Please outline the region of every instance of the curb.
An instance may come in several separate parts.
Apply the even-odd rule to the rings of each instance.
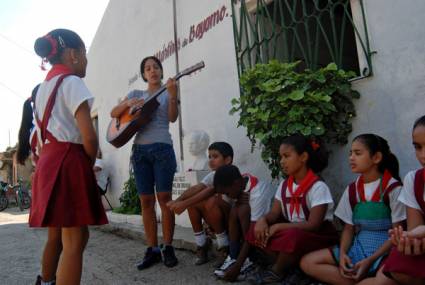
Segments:
[[[142,221],[141,215],[127,215],[115,213],[111,211],[106,212],[109,222],[109,224],[97,227],[95,228],[101,231],[110,233],[126,238],[137,240],[141,240],[146,244],[146,237]],[[191,228],[182,227],[176,225],[174,232],[173,246],[177,249],[190,250],[188,251],[196,252],[197,247],[193,237],[193,233]],[[158,226],[158,238],[161,244],[162,240],[162,233],[161,228],[162,227]]]

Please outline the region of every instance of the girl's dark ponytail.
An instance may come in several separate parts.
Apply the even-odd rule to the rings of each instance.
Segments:
[[[26,160],[30,154],[30,140],[31,130],[33,126],[33,109],[31,103],[34,99],[38,90],[39,84],[33,89],[31,97],[27,99],[24,103],[21,123],[18,135],[17,159],[18,163],[24,165]]]
[[[83,48],[84,44],[82,40],[77,33],[70,30],[64,29],[57,29],[50,31],[47,35],[37,38],[34,44],[34,50],[38,56],[40,56],[44,61],[48,61],[51,65],[61,63],[61,59],[62,55],[66,48],[79,49]]]
[[[391,151],[388,142],[383,138],[377,135],[373,134],[362,134],[353,139],[353,141],[358,140],[362,142],[368,149],[371,156],[378,152],[382,152],[382,160],[378,165],[378,169],[382,174],[386,169],[391,173],[392,177],[401,182],[401,179],[399,173],[399,163],[397,158]]]
[[[384,163],[383,161],[382,163],[388,171],[391,173],[392,177],[401,182],[401,179],[399,175],[399,163],[397,157],[391,152],[389,152],[386,156]]]

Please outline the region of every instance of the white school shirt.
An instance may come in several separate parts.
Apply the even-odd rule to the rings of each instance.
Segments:
[[[415,175],[417,170],[413,170],[415,171],[411,171],[405,176],[402,190],[398,199],[402,203],[407,206],[418,210],[422,212],[422,210],[416,199],[414,189],[414,185]],[[423,199],[425,199],[425,192],[424,195]]]
[[[328,186],[322,181],[318,181],[313,184],[311,188],[308,192],[306,198],[306,203],[309,210],[314,207],[320,205],[327,204],[328,206],[327,211],[325,215],[325,220],[332,220],[333,214],[333,207],[334,203]],[[282,186],[284,182],[283,180],[279,185],[276,192],[275,197],[276,200],[280,201],[281,206],[284,217],[291,223],[303,222],[307,221],[301,204],[300,202],[300,210],[299,217],[294,209],[294,211],[291,218],[290,211],[290,202],[287,203],[287,213],[285,211],[282,200]],[[290,191],[286,189],[286,197],[289,198],[291,197]],[[293,188],[294,193],[298,187],[298,186],[294,181]]]
[[[107,170],[106,170],[102,159],[98,158],[96,158],[95,165],[93,166],[98,167],[102,170],[95,172],[95,174],[98,186],[103,190],[107,189],[106,188],[108,176],[108,174]]]
[[[265,215],[270,211],[275,193],[275,189],[270,185],[272,184],[259,180],[258,179],[258,183],[251,189],[252,185],[251,184],[251,179],[249,179],[243,192],[248,192],[250,196],[249,197],[250,213],[251,215],[250,220],[253,222],[257,221],[260,218]],[[244,174],[243,177],[248,177],[247,174]]]
[[[402,187],[400,186],[395,188],[390,192],[389,197],[390,206],[391,212],[391,217],[392,223],[400,222],[406,219],[406,213],[404,205],[398,201],[398,198]],[[353,214],[350,203],[348,191],[349,187],[347,186],[343,194],[335,211],[335,215],[347,224],[353,225]],[[366,201],[370,201],[381,180],[379,179],[372,182],[364,184],[365,196]],[[398,180],[391,178],[388,185],[390,185]],[[360,201],[358,194],[356,190],[357,201]],[[357,178],[355,183],[357,183],[359,178]]]
[[[201,183],[208,187],[213,187],[213,183],[214,179],[215,171],[212,171],[206,175],[201,181]]]
[[[202,180],[201,183],[209,187],[213,188],[215,186],[213,185],[214,179],[215,171],[212,171],[206,175]],[[225,194],[221,194],[222,199],[226,202],[228,203],[232,203],[232,199],[226,195]]]
[[[80,77],[73,75],[68,75],[62,82],[58,89],[57,96],[47,128],[50,132],[58,141],[65,142],[69,142],[78,144],[82,144],[82,140],[75,117],[75,114],[78,108],[83,102],[87,101],[91,109],[94,98]],[[48,81],[44,81],[39,87],[36,98],[36,112],[40,121],[42,121],[46,105],[52,91],[60,75],[58,75]],[[40,127],[36,123],[38,140],[41,146],[41,134]],[[47,139],[45,143],[49,143]]]

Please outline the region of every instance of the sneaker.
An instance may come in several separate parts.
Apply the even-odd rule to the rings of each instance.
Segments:
[[[222,278],[224,276],[225,272],[232,264],[236,262],[236,260],[231,258],[229,254],[222,264],[218,269],[214,271],[214,275],[215,275],[220,278]]]
[[[278,283],[282,282],[283,278],[271,270],[263,270],[265,271],[260,271],[246,278],[246,280],[250,281],[251,284],[265,284]]]
[[[241,268],[241,273],[250,271],[253,268],[254,264],[249,258],[246,258],[246,259],[243,264]]]
[[[161,245],[161,252],[164,265],[168,267],[173,267],[177,265],[178,264],[178,260],[175,255],[174,247],[170,245]]]
[[[298,269],[293,269],[295,270],[291,270],[284,279],[285,280],[281,283],[284,285],[306,285],[317,284],[315,281]]]
[[[41,285],[41,282],[43,282],[42,277],[39,275],[38,274],[35,285]],[[56,280],[55,279],[51,281],[50,280],[49,285],[54,285],[56,284]]]
[[[208,250],[210,245],[208,240],[204,246],[198,246],[197,249],[196,253],[197,257],[195,261],[195,265],[201,265],[206,263],[209,261],[208,256]]]
[[[241,281],[245,280],[247,276],[254,267],[254,263],[247,258],[244,262],[242,266],[239,274],[237,278],[237,281]],[[228,256],[222,266],[218,269],[214,271],[214,273],[218,278],[222,278],[226,274],[225,273],[236,260],[235,259],[231,259],[230,256]]]
[[[153,248],[152,247],[148,247],[145,252],[145,255],[142,261],[136,264],[138,270],[142,270],[147,268],[161,261],[161,252],[153,250]]]
[[[214,267],[218,269],[219,268],[223,265],[228,256],[229,252],[229,246],[223,246],[225,247],[218,248],[217,251],[216,258],[216,262],[214,263]]]

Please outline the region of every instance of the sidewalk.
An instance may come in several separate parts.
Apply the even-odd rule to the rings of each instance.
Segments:
[[[97,229],[104,232],[108,232],[124,237],[133,239],[146,241],[146,239],[143,225],[141,215],[129,215],[114,213],[111,211],[106,211],[109,222],[108,225],[97,227]],[[182,249],[189,250],[195,252],[196,250],[196,246],[192,230],[191,228],[182,227],[176,225],[175,228],[173,246],[178,249]],[[158,237],[161,243],[162,236],[162,232],[160,222],[158,225]]]

